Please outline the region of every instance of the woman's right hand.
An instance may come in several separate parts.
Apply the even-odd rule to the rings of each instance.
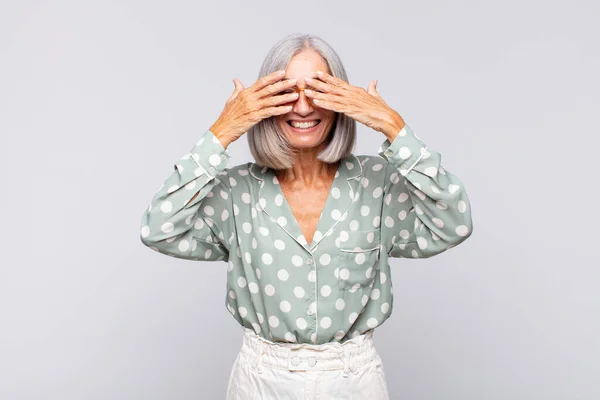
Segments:
[[[223,111],[217,120],[209,129],[222,143],[226,147],[241,136],[257,123],[263,119],[273,116],[287,113],[292,110],[292,105],[283,105],[297,100],[298,96],[297,92],[278,95],[282,91],[292,87],[297,83],[295,79],[282,80],[284,74],[277,71],[258,79],[252,86],[245,88],[238,79],[234,77],[235,90],[227,101]]]

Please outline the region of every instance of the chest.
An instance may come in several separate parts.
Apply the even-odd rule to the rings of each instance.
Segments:
[[[294,188],[282,183],[281,189],[296,220],[307,242],[311,243],[330,191],[330,187],[324,186],[316,188]]]

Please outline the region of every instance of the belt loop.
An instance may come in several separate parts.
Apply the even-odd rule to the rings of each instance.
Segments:
[[[350,369],[349,363],[348,356],[345,350],[345,346],[342,345],[340,349],[338,352],[344,364],[343,375],[344,378],[348,378]]]
[[[256,346],[259,353],[259,354],[256,358],[254,365],[255,368],[259,374],[263,372],[262,365],[262,357],[264,353],[264,347],[263,349],[264,344],[259,340],[256,340],[255,342],[257,346]]]

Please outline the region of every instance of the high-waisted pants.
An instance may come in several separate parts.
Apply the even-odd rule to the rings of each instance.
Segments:
[[[373,343],[373,330],[354,337],[343,343],[333,342],[322,344],[272,342],[258,335],[251,329],[244,327],[244,335],[241,348],[232,368],[227,387],[226,400],[334,400],[338,399],[353,400],[389,400],[388,391],[382,361]]]

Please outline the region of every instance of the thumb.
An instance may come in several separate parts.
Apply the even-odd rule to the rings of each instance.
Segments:
[[[380,97],[376,90],[376,85],[377,87],[378,80],[374,80],[369,83],[367,91],[368,93],[376,97]]]
[[[232,94],[231,99],[234,99],[244,88],[243,84],[237,78],[233,78],[233,82],[235,86],[234,92]]]

